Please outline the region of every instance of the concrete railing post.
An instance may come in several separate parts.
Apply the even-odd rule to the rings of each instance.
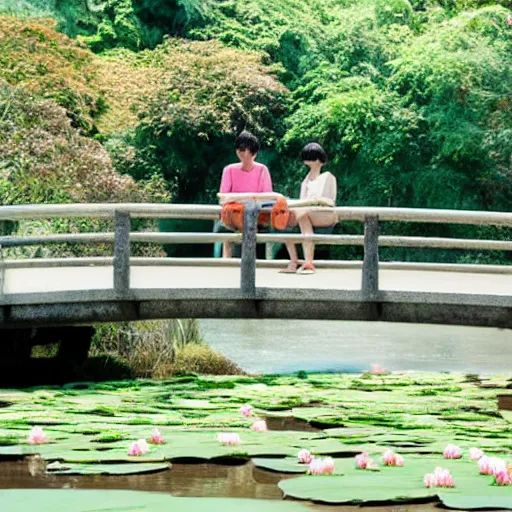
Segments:
[[[3,295],[4,280],[5,266],[4,268],[3,257],[3,248],[0,244],[0,296]]]
[[[129,239],[131,227],[130,216],[128,212],[115,211],[115,229],[114,252],[114,290],[119,293],[124,293],[129,291],[130,287],[130,241]]]
[[[256,284],[256,242],[257,226],[258,206],[254,201],[250,201],[245,204],[244,213],[244,227],[242,241],[241,270],[241,289],[243,294],[251,296],[255,296]]]
[[[378,249],[379,225],[377,216],[369,216],[365,218],[364,229],[364,258],[362,270],[362,293],[364,298],[373,299],[377,297],[379,289],[379,253]]]

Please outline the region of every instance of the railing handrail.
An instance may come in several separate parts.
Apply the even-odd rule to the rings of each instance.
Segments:
[[[382,235],[379,238],[379,247],[395,247],[418,248],[512,251],[512,241],[502,240],[471,239],[440,237],[392,236]],[[113,244],[115,240],[115,232],[106,233],[87,233],[15,236],[0,236],[0,246],[5,248],[51,244],[73,243],[92,244]],[[170,244],[206,244],[226,241],[236,243],[242,243],[242,233],[206,233],[188,232],[166,233],[142,232],[130,232],[129,236],[130,242],[143,243]],[[364,235],[326,235],[318,234],[308,235],[284,233],[273,233],[271,234],[256,234],[256,241],[260,243],[279,243],[292,242],[297,244],[307,241],[325,245],[339,245],[364,246]]]
[[[222,208],[218,205],[203,205],[128,203],[24,205],[0,206],[0,220],[16,220],[40,218],[111,218],[115,220],[115,233],[87,233],[21,237],[0,237],[0,246],[32,245],[40,243],[114,243],[113,269],[114,273],[114,292],[122,299],[130,296],[130,246],[131,242],[168,243],[208,243],[220,241],[242,242],[242,257],[240,261],[240,288],[245,298],[256,297],[256,242],[261,241],[274,242],[291,241],[298,243],[305,240],[310,240],[315,243],[325,243],[364,246],[361,293],[365,301],[375,301],[379,296],[379,247],[387,246],[503,250],[512,250],[512,242],[500,240],[479,240],[381,236],[379,223],[383,221],[444,223],[474,225],[512,226],[512,212],[494,212],[377,207],[338,207],[333,209],[339,220],[364,222],[364,235],[318,235],[306,236],[281,233],[270,235],[257,234],[258,204],[250,200],[244,211],[244,233],[229,234],[201,233],[152,233],[131,231],[131,218],[218,219]],[[317,207],[308,210],[332,212],[333,208]],[[0,263],[0,282],[6,266]]]
[[[129,213],[131,218],[155,218],[218,219],[221,209],[219,205],[162,204],[154,203],[79,203],[77,204],[46,204],[8,205],[0,206],[0,220],[15,220],[45,218],[70,218],[74,217],[89,218],[103,218],[114,217],[116,212]],[[489,225],[512,226],[512,212],[411,208],[348,206],[331,208],[321,207],[307,207],[313,211],[335,212],[339,221],[363,221],[368,217],[378,217],[380,222],[395,221],[406,222],[445,223],[476,225]]]

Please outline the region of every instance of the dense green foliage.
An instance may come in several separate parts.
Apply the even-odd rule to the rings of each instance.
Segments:
[[[218,188],[218,171],[223,159],[227,164],[232,158],[233,134],[248,128],[258,133],[268,141],[275,142],[277,134],[283,131],[280,121],[287,107],[287,92],[261,63],[261,54],[227,48],[217,43],[192,42],[188,43],[175,39],[169,39],[155,50],[136,53],[124,50],[111,51],[103,59],[103,89],[109,90],[107,97],[119,103],[115,95],[120,89],[141,99],[137,117],[130,116],[130,103],[112,111],[115,116],[112,123],[103,127],[111,132],[104,143],[112,154],[116,168],[139,179],[146,179],[155,173],[165,176],[178,201],[209,201],[213,199]],[[120,111],[126,111],[125,130],[119,131]],[[127,81],[120,86],[119,76],[125,77]],[[131,91],[130,83],[135,84],[136,90]],[[115,81],[109,84],[108,76]]]
[[[26,0],[22,2],[8,1],[3,10],[18,17],[0,17],[1,75],[12,87],[23,87],[64,107],[81,136],[93,136],[109,153],[114,169],[137,180],[162,176],[177,202],[214,202],[223,165],[233,160],[232,137],[244,127],[255,131],[265,144],[258,158],[271,168],[275,189],[296,196],[305,170],[296,158],[303,144],[315,140],[324,145],[330,158],[329,169],[338,178],[339,204],[502,210],[510,210],[512,192],[512,26],[507,22],[512,2],[473,0],[330,0],[324,1],[284,0],[158,1],[138,0]],[[409,231],[470,236],[490,234],[489,229],[414,226]],[[50,25],[25,18],[53,16],[59,29],[73,39],[54,33]],[[436,253],[439,259],[461,259],[457,253]],[[494,230],[493,236],[509,238],[509,232]],[[388,252],[387,256],[404,258],[400,251]],[[348,249],[338,248],[346,256],[353,254]],[[489,260],[504,257],[490,254]],[[415,258],[411,250],[405,257]]]

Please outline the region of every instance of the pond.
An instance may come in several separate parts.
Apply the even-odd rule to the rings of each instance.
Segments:
[[[267,320],[200,320],[201,331],[207,343],[246,371],[259,374],[296,372],[300,370],[310,371],[359,372],[366,370],[373,364],[378,364],[392,371],[415,371],[483,373],[494,373],[509,372],[512,367],[512,331],[503,329],[432,325],[360,322]]]
[[[384,374],[313,374],[298,376],[186,376],[157,381],[147,380],[75,384],[0,392],[0,490],[0,509],[15,512],[29,509],[28,503],[37,503],[36,510],[67,511],[79,490],[86,506],[79,512],[107,508],[112,511],[165,510],[202,512],[215,506],[211,500],[229,498],[226,510],[259,510],[262,506],[266,512],[347,511],[365,510],[355,505],[373,506],[367,510],[432,512],[444,505],[455,509],[488,508],[512,510],[512,487],[493,485],[493,475],[480,475],[477,462],[469,457],[471,447],[477,446],[490,456],[502,458],[512,469],[511,412],[497,410],[497,397],[510,391],[512,374],[478,377],[472,375],[417,372]],[[319,462],[332,458],[333,474],[315,476],[308,474],[308,464],[297,460],[300,449],[309,449]],[[454,488],[426,488],[423,476],[438,466],[448,469],[456,482]],[[134,457],[128,448],[137,440],[148,440],[157,426],[165,443],[148,445],[148,450]],[[404,467],[386,465],[383,453],[388,449],[404,457]],[[29,433],[34,426],[43,428],[46,443],[29,444]],[[373,461],[369,470],[358,469],[354,456],[366,451]],[[460,447],[462,458],[448,459],[442,455],[450,443]],[[225,432],[238,435],[236,443],[224,443],[217,435]],[[258,417],[266,421],[266,430],[254,429]],[[242,415],[241,404],[253,406],[249,417]],[[246,508],[237,499],[250,499]],[[25,508],[15,508],[13,502],[24,504]]]

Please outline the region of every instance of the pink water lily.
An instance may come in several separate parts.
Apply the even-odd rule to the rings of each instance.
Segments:
[[[474,447],[473,447],[469,449],[469,453],[471,460],[479,460],[484,454],[484,453],[481,449]]]
[[[512,15],[508,14],[507,15],[507,26],[512,27]]]
[[[228,446],[233,446],[241,444],[241,440],[240,436],[236,433],[219,433],[217,436],[217,440],[221,443]]]
[[[260,420],[262,419],[254,421],[254,423],[250,426],[251,430],[258,432],[263,432],[267,431],[267,425],[265,420]]]
[[[402,456],[393,452],[392,450],[388,449],[384,452],[383,456],[383,460],[385,465],[402,467],[404,464],[404,460]]]
[[[426,487],[435,487],[436,485],[436,479],[434,474],[432,473],[428,473],[424,475],[424,483]]]
[[[478,460],[479,470],[481,474],[496,476],[498,473],[507,472],[507,468],[506,464],[504,460],[496,457],[489,457],[485,455]]]
[[[509,475],[507,471],[501,471],[495,475],[495,481],[497,485],[502,486],[508,486],[512,485],[512,479],[510,475]]]
[[[366,452],[364,452],[360,454],[355,456],[356,465],[358,469],[368,469],[372,466],[373,462],[372,460]]]
[[[252,412],[253,409],[251,405],[247,404],[240,406],[240,412],[244,417],[248,417],[251,416]]]
[[[313,458],[309,464],[308,472],[312,475],[319,475],[334,474],[334,461],[330,456],[325,458]]]
[[[30,432],[28,438],[28,443],[31,444],[44,444],[49,442],[42,428],[40,427],[33,427]]]
[[[448,469],[445,469],[440,467],[436,467],[434,473],[429,473],[424,476],[424,482],[427,487],[444,487],[448,488],[455,487],[455,484],[453,478]]]
[[[327,457],[323,459],[324,467],[324,474],[333,474],[335,468],[334,461],[331,457]]]
[[[165,444],[165,441],[158,428],[155,428],[153,431],[150,441],[151,444]]]
[[[373,364],[371,367],[370,372],[371,374],[380,375],[388,373],[386,369],[380,365],[377,364]]]
[[[452,444],[448,444],[444,450],[443,455],[444,458],[449,459],[458,459],[462,457],[462,453],[461,448],[457,446]]]
[[[300,463],[304,463],[309,464],[314,458],[314,457],[309,450],[305,449],[301,449],[298,453],[298,459]]]
[[[138,456],[147,454],[149,451],[149,446],[146,440],[144,439],[140,439],[137,441],[135,441],[130,444],[128,450],[128,455],[131,456]]]

